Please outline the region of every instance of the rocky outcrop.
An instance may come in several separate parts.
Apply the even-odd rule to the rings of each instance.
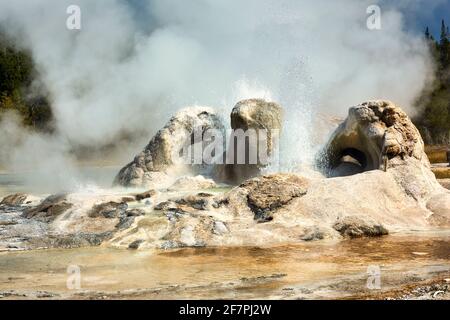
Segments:
[[[338,220],[333,226],[334,229],[339,232],[342,236],[352,238],[365,237],[373,237],[380,236],[388,234],[388,230],[381,224],[376,222],[372,219],[367,217],[354,216],[350,216]]]
[[[390,175],[382,171],[374,171],[348,177],[310,180],[295,174],[274,174],[253,178],[227,192],[214,195],[198,193],[164,201],[155,206],[160,214],[147,216],[138,223],[138,228],[117,239],[111,240],[114,245],[127,247],[139,239],[139,248],[157,247],[166,249],[188,246],[261,245],[292,242],[379,236],[387,234],[389,229],[428,228],[427,211],[419,209],[416,201],[406,195]],[[349,195],[357,196],[360,201],[349,201]],[[148,238],[148,234],[156,235],[158,229],[161,236]],[[380,183],[374,187],[366,188],[375,181]]]
[[[391,231],[432,230],[448,227],[450,215],[450,193],[440,186],[432,172],[418,131],[400,108],[387,101],[371,101],[350,109],[349,116],[339,128],[335,131],[325,149],[325,159],[322,163],[331,179],[320,176],[303,177],[296,174],[281,173],[261,176],[259,167],[249,175],[259,175],[243,182],[228,192],[215,194],[191,194],[174,199],[165,199],[156,205],[159,215],[145,218],[141,221],[142,227],[120,238],[111,240],[114,245],[127,246],[139,239],[139,247],[173,248],[187,246],[256,245],[317,240],[383,236]],[[252,108],[237,108],[233,117],[233,127],[260,127],[262,119],[253,122]],[[230,171],[221,171],[231,178],[238,168],[231,165],[227,167]],[[154,235],[150,239],[145,237],[151,230]],[[266,117],[261,117],[270,123],[281,124],[277,121],[272,122]]]
[[[119,172],[115,179],[114,184],[130,187],[166,188],[175,182],[176,177],[182,175],[193,176],[199,174],[213,175],[215,179],[224,182],[236,184],[251,177],[257,176],[269,163],[275,152],[282,124],[283,112],[281,107],[275,103],[259,99],[241,100],[233,109],[231,115],[231,126],[233,130],[229,147],[225,148],[226,137],[224,127],[219,117],[212,109],[199,107],[187,108],[180,111],[153,137],[147,147]],[[181,151],[196,144],[202,144],[203,149],[212,142],[202,138],[207,129],[215,129],[221,132],[224,144],[220,150],[224,151],[223,164],[217,163],[202,163],[188,164],[192,161],[180,156]],[[246,144],[244,134],[255,133],[255,141]],[[232,137],[242,134],[243,150],[239,149],[240,143]],[[179,183],[172,188],[178,188]],[[255,155],[255,162],[251,155]],[[244,160],[239,159],[243,156]]]
[[[148,199],[154,197],[157,193],[157,191],[153,190],[149,190],[135,195],[134,199],[137,201],[141,201],[145,199]]]
[[[319,156],[319,165],[330,176],[343,176],[378,169],[386,170],[391,167],[401,164],[408,158],[413,158],[421,162],[425,167],[429,167],[429,162],[424,150],[424,144],[419,132],[406,114],[400,108],[389,101],[378,100],[363,103],[350,109],[347,119],[336,129],[324,150]]]
[[[228,191],[212,190],[205,192],[198,190],[185,191],[172,198],[161,192],[152,195],[152,204],[133,202],[126,203],[121,201],[126,195],[102,196],[90,196],[74,194],[53,198],[36,205],[22,207],[20,211],[43,212],[26,218],[16,207],[11,207],[13,211],[3,214],[0,209],[0,247],[27,248],[60,246],[95,245],[106,242],[113,246],[135,249],[148,248],[161,248],[166,249],[190,246],[219,246],[264,245],[333,239],[382,236],[390,231],[433,230],[449,226],[449,192],[422,193],[420,184],[426,180],[405,178],[401,184],[397,175],[405,175],[397,171],[402,167],[393,167],[389,171],[374,170],[355,175],[330,179],[322,178],[305,178],[296,174],[274,174],[253,178]],[[48,219],[45,208],[50,208],[49,203],[57,204],[65,201],[71,204],[70,208]],[[416,167],[407,167],[411,176],[420,176]]]
[[[241,129],[245,130],[252,129],[264,129],[268,130],[270,135],[271,130],[282,130],[283,110],[279,105],[273,102],[268,102],[262,99],[249,99],[238,102],[231,112],[231,129]],[[270,151],[271,140],[269,138],[268,142]]]
[[[0,201],[0,205],[9,206],[15,206],[22,205],[26,200],[28,196],[29,195],[27,195],[23,193],[18,193],[10,195],[9,195],[3,198],[1,202]]]
[[[127,203],[120,201],[121,195],[111,196],[76,194],[61,194],[50,196],[40,201],[36,200],[18,205],[16,200],[8,204],[0,205],[0,250],[23,250],[39,248],[65,248],[83,246],[98,245],[110,239],[118,232],[131,227],[136,218],[145,215],[145,211],[137,208],[129,209]],[[7,197],[12,200],[15,197]]]
[[[239,145],[235,141],[233,137],[230,137],[230,143],[227,150],[226,163],[217,167],[214,174],[217,179],[234,184],[239,183],[245,180],[259,175],[262,169],[266,167],[270,162],[271,157],[273,157],[278,143],[279,136],[281,132],[283,119],[283,109],[277,104],[273,102],[268,102],[262,99],[249,99],[238,102],[231,112],[231,121],[232,135],[237,135],[240,131],[248,133],[254,132],[256,135],[256,142],[249,139],[249,143],[242,149],[238,149]],[[238,161],[238,157],[244,155],[245,161]],[[256,161],[251,161],[253,155]]]
[[[173,116],[170,120],[151,140],[144,150],[134,158],[134,160],[121,169],[114,181],[115,184],[130,187],[168,187],[173,181],[175,176],[183,173],[200,173],[205,170],[205,166],[201,164],[192,164],[180,155],[183,150],[197,143],[202,143],[203,133],[209,129],[215,129],[224,132],[224,128],[219,117],[211,108],[199,107],[192,107],[183,109]],[[200,134],[195,134],[197,130]]]
[[[186,176],[180,178],[175,181],[176,182],[167,189],[170,191],[196,190],[205,189],[210,189],[218,186],[217,185],[212,179],[208,179],[200,175],[193,177]]]
[[[324,202],[329,198],[335,200],[326,207],[330,211],[337,211],[341,215],[358,216],[358,210],[369,219],[382,222],[387,228],[408,228],[412,225],[421,228],[446,227],[450,218],[450,193],[438,183],[431,169],[429,161],[424,149],[424,144],[419,132],[405,113],[390,101],[368,101],[350,109],[348,117],[335,131],[319,156],[319,164],[326,174],[335,179],[326,179],[317,184],[323,194],[314,195],[317,203]],[[374,230],[375,223],[369,223],[373,228],[364,227],[363,230]],[[332,190],[333,196],[325,196],[326,190]],[[352,199],[348,204],[340,201],[345,198]],[[315,194],[311,189],[305,199]],[[314,207],[319,210],[318,206],[311,203],[307,207]],[[341,196],[338,188],[345,191]]]
[[[306,241],[382,236],[392,231],[435,230],[450,227],[450,192],[440,185],[431,171],[420,136],[406,115],[397,107],[388,102],[377,101],[362,104],[350,110],[349,117],[333,135],[325,150],[327,165],[332,179],[317,174],[307,178],[295,173],[278,173],[254,177],[231,189],[215,188],[214,182],[201,176],[181,178],[167,190],[151,190],[138,194],[72,194],[51,196],[38,203],[27,204],[22,196],[10,196],[0,204],[0,250],[12,244],[16,248],[29,248],[107,243],[113,246],[135,249],[146,248],[159,248],[166,249],[190,246],[229,246],[252,245],[259,246]],[[179,128],[176,118],[160,135],[169,135],[171,127],[181,138],[156,138],[151,144],[158,153],[146,153],[123,170],[134,170],[144,164],[148,156],[151,162],[145,172],[168,175],[168,170],[176,165],[169,157],[164,165],[156,155],[164,155],[165,151],[156,147],[162,140],[179,146],[186,136],[173,128]],[[263,117],[254,123],[248,119],[259,118],[242,110],[237,113],[250,114],[237,121],[233,126],[259,125],[262,118],[269,123],[282,123]],[[359,170],[342,174],[343,165],[358,166]],[[135,181],[139,186],[146,179],[144,174]],[[205,115],[205,125],[210,124],[211,117]]]
[[[295,198],[305,195],[307,192],[307,187],[309,183],[307,180],[298,176],[285,174],[279,174],[275,175],[269,175],[249,180],[239,186],[247,191],[247,200],[249,208],[255,213],[255,220],[262,222],[271,221],[273,218],[272,213],[277,209],[287,204]]]
[[[318,185],[323,185],[322,191],[333,190],[334,203],[327,210],[339,210],[344,215],[358,216],[357,206],[363,207],[361,211],[371,219],[382,222],[389,228],[408,228],[410,224],[419,228],[446,227],[450,216],[450,193],[438,183],[431,169],[429,161],[424,149],[424,144],[419,132],[408,117],[399,107],[388,101],[368,101],[350,109],[348,117],[335,131],[319,156],[319,165],[331,179],[325,179]],[[317,194],[316,201],[325,201],[329,197]],[[347,204],[341,203],[339,199],[346,197],[353,200]],[[337,188],[343,188],[347,194],[339,195]],[[375,230],[364,226],[365,230]],[[315,193],[311,191],[308,196]]]
[[[127,212],[128,207],[127,203],[122,202],[122,203],[111,201],[107,202],[94,205],[92,209],[88,212],[88,216],[92,218],[104,217],[105,218],[116,218],[125,215],[126,210]]]
[[[67,194],[59,194],[57,195],[52,195],[46,198],[38,205],[34,207],[28,208],[23,211],[23,216],[28,219],[33,218],[40,218],[50,220],[52,220],[72,207],[72,205],[67,199]]]

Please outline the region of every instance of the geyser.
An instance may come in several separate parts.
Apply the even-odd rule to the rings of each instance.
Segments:
[[[177,166],[172,152],[189,141],[191,129],[197,124],[204,128],[221,125],[213,110],[202,108],[188,108],[177,113],[140,154],[118,174],[117,183],[127,186],[153,187],[158,189],[131,196],[129,190],[111,193],[79,193],[52,196],[43,200],[21,195],[8,197],[0,203],[0,217],[9,221],[0,235],[0,248],[24,248],[95,245],[105,242],[109,245],[133,248],[172,248],[204,246],[265,245],[315,240],[381,236],[391,231],[436,230],[450,227],[450,193],[439,184],[431,170],[419,133],[403,111],[389,101],[369,101],[350,109],[349,116],[333,134],[324,152],[329,170],[335,174],[342,165],[353,166],[353,172],[367,172],[329,179],[319,175],[307,177],[294,173],[278,173],[254,177],[227,191],[216,188],[214,181],[200,177],[184,177],[171,184],[180,174],[173,171]],[[266,124],[281,123],[275,113],[266,115],[271,121],[261,121]],[[245,121],[265,118],[258,112]],[[387,171],[376,170],[381,164]],[[51,230],[59,230],[56,236]]]
[[[73,4],[71,0],[2,1],[0,12],[0,24],[8,35],[30,51],[52,99],[52,109],[55,115],[55,138],[47,139],[36,148],[36,137],[26,136],[19,145],[5,133],[8,127],[0,126],[0,139],[4,152],[0,155],[1,161],[18,170],[33,165],[32,169],[45,172],[48,182],[62,173],[70,172],[70,154],[74,146],[90,146],[100,148],[105,145],[116,145],[118,150],[113,160],[122,163],[124,155],[138,152],[145,139],[156,132],[180,106],[202,105],[218,107],[222,115],[228,116],[231,105],[237,101],[250,98],[262,98],[279,102],[286,110],[285,134],[280,142],[281,164],[284,168],[310,164],[317,145],[322,142],[323,132],[318,132],[316,124],[317,115],[343,116],[348,106],[369,97],[387,96],[408,108],[423,89],[432,70],[424,36],[405,31],[400,4],[382,6],[382,30],[371,31],[366,27],[367,7],[374,2],[357,0],[337,1],[276,0],[224,1],[168,1],[146,0],[139,1],[81,0],[75,1],[81,10],[81,31],[68,30],[65,24],[67,17],[66,8]],[[117,143],[123,133],[136,138],[131,142]],[[46,148],[45,152],[29,153],[31,146],[33,150]],[[61,183],[73,180],[65,175]],[[429,9],[433,3],[419,4]]]
[[[377,169],[387,170],[389,166],[394,166],[407,157],[413,157],[429,167],[428,159],[424,152],[424,143],[417,129],[406,114],[398,107],[389,101],[380,100],[365,102],[350,109],[347,119],[337,128],[318,157],[318,164],[329,177],[345,176]]]

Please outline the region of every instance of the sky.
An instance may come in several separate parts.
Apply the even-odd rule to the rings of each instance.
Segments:
[[[446,20],[446,24],[450,26],[450,0],[417,0],[411,1],[387,0],[382,2],[388,6],[394,6],[402,12],[405,18],[405,29],[411,32],[423,32],[428,25],[430,31],[434,37],[438,39],[440,34],[441,22],[442,19]]]
[[[428,25],[431,32],[435,38],[439,37],[442,19],[446,20],[447,25],[450,25],[450,0],[382,0],[380,5],[382,9],[385,4],[389,8],[394,7],[400,10],[404,15],[405,19],[405,29],[411,32],[422,33]],[[136,20],[141,22],[143,29],[148,21],[146,17],[146,2],[141,0],[127,0],[135,10]]]

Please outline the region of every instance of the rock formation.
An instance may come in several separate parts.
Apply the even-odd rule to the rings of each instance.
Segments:
[[[399,196],[406,195],[408,199],[413,199],[413,205],[416,209],[408,209],[428,217],[426,223],[438,220],[440,225],[446,225],[450,217],[449,193],[437,181],[430,167],[429,161],[424,149],[424,144],[419,132],[409,118],[399,107],[388,101],[367,101],[355,107],[350,108],[348,117],[335,131],[319,156],[319,166],[331,177],[346,176],[366,172],[362,177],[377,176],[378,178],[372,182],[372,188],[378,188],[387,177],[396,182],[395,193]],[[358,197],[353,200],[359,203],[366,190],[357,191],[354,186],[348,186],[349,190],[355,190]],[[348,181],[357,180],[362,176],[337,180],[346,185]],[[398,212],[404,212],[408,206],[405,202]],[[393,203],[384,210],[391,210],[397,206]],[[394,186],[392,186],[390,195],[394,194]],[[381,190],[380,194],[382,195],[387,191]],[[376,199],[371,203],[377,203]]]
[[[203,133],[209,129],[216,129],[224,132],[224,128],[219,117],[211,108],[199,107],[190,107],[177,112],[164,127],[151,140],[144,150],[134,158],[134,160],[122,168],[115,179],[114,184],[119,185],[133,187],[146,187],[150,188],[159,187],[166,187],[171,184],[175,178],[176,174],[185,173],[200,173],[206,168],[200,164],[191,164],[186,162],[181,155],[183,148],[188,148],[197,143],[202,143]],[[200,135],[195,135],[196,130],[200,131]]]
[[[9,195],[3,198],[1,202],[0,201],[0,205],[11,206],[19,206],[23,204],[26,200],[28,196],[26,194],[22,193],[17,193],[15,194]]]
[[[46,198],[37,206],[28,208],[23,211],[23,216],[28,219],[32,218],[36,218],[45,219],[49,221],[53,220],[60,215],[72,207],[71,203],[67,201],[67,195],[63,194],[58,194],[56,195],[52,195]]]
[[[108,195],[67,194],[51,196],[38,203],[28,203],[27,195],[15,195],[5,198],[0,205],[0,249],[48,247],[84,245],[95,245],[107,241],[109,245],[134,249],[147,248],[169,249],[190,246],[268,245],[304,241],[382,236],[392,231],[435,230],[450,227],[450,192],[440,185],[432,172],[418,131],[400,108],[387,101],[371,101],[350,109],[349,116],[331,137],[322,154],[326,156],[322,163],[330,177],[312,176],[308,178],[292,173],[281,173],[262,175],[256,163],[257,175],[230,189],[214,188],[214,181],[201,177],[181,177],[172,187],[161,184],[156,188],[139,194],[131,193]],[[174,149],[191,142],[189,131],[199,121],[202,129],[221,125],[215,115],[202,109],[190,110],[178,114],[152,140],[142,154],[121,171],[117,179],[123,184],[140,186],[154,181],[156,173],[168,176],[170,170],[177,166],[171,154]],[[273,106],[264,111],[258,111],[266,102],[252,100],[240,103],[232,118],[233,127],[281,128],[280,109]],[[229,166],[231,173],[240,172],[233,166]]]
[[[424,150],[424,144],[420,134],[407,115],[398,107],[389,101],[378,100],[366,102],[354,107],[350,108],[347,119],[336,129],[320,157],[319,164],[329,176],[343,176],[378,169],[386,170],[390,167],[404,163],[405,158],[413,158],[419,160],[424,166],[429,167],[429,162]]]
[[[388,234],[388,230],[382,225],[376,222],[371,219],[366,217],[353,216],[349,216],[338,220],[333,226],[334,229],[339,232],[342,236],[347,237],[353,238],[364,237],[373,237],[380,236]]]
[[[307,187],[309,183],[306,179],[294,175],[282,174],[270,175],[252,179],[244,182],[240,187],[247,191],[247,202],[249,207],[255,214],[255,219],[259,222],[265,222],[273,219],[272,212],[281,207],[286,205],[295,198],[305,195],[307,192]]]
[[[208,179],[200,175],[192,177],[193,176],[187,176],[181,177],[175,181],[175,183],[171,185],[168,189],[168,191],[179,191],[207,189],[210,189],[218,186],[216,184],[212,179]]]
[[[179,199],[162,202],[158,207],[170,222],[166,227],[170,230],[161,238],[141,242],[141,246],[155,246],[165,248],[205,245],[249,245],[330,239],[383,236],[392,231],[431,230],[450,227],[450,193],[439,185],[430,169],[428,160],[424,152],[422,140],[417,130],[403,111],[391,103],[383,101],[375,101],[362,104],[351,109],[348,117],[332,136],[325,150],[327,164],[333,178],[306,178],[296,174],[275,174],[256,177],[246,181],[226,193],[213,196],[189,196]],[[349,163],[360,168],[356,171],[342,173],[339,161]],[[129,240],[120,239],[126,243],[137,240],[134,231]]]
[[[239,129],[246,133],[253,129],[257,137],[256,141],[251,141],[245,146],[244,150],[238,150],[238,143],[235,143],[234,138],[230,136],[230,142],[228,146],[226,158],[227,158],[226,164],[218,166],[214,174],[217,179],[234,184],[239,183],[249,178],[254,177],[260,174],[262,169],[268,165],[270,159],[274,154],[282,127],[283,115],[283,110],[278,104],[260,99],[249,99],[238,102],[231,112],[231,127],[234,134],[239,133]],[[242,153],[245,157],[244,163],[239,163],[238,158]],[[250,161],[251,155],[255,155],[255,162]]]
[[[130,228],[136,218],[146,213],[139,209],[128,209],[128,205],[120,201],[121,195],[112,196],[77,194],[67,194],[52,195],[41,200],[21,194],[20,201],[4,202],[0,206],[0,251],[7,250],[24,250],[40,248],[67,248],[83,246],[98,245],[112,238],[114,234],[124,229]],[[14,198],[19,199],[16,195],[5,197],[10,200]],[[21,202],[23,198],[32,199],[26,203]]]
[[[267,129],[270,135],[271,131],[276,129],[281,130],[282,128],[282,124],[283,112],[281,107],[277,104],[273,102],[268,102],[262,99],[249,99],[238,102],[231,112],[231,125],[232,129],[241,129],[245,130],[253,128],[254,129]],[[271,140],[269,138],[268,142],[270,151]]]

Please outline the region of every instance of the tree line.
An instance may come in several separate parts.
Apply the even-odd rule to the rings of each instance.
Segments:
[[[0,120],[7,112],[15,112],[19,114],[24,125],[39,130],[51,130],[52,114],[47,92],[38,81],[39,77],[30,52],[16,47],[13,41],[2,32],[0,30]]]
[[[430,48],[431,53],[435,68],[435,78],[430,89],[428,87],[418,99],[416,105],[422,112],[414,120],[427,144],[450,144],[450,35],[449,28],[442,19],[440,34],[437,39],[431,34],[427,26],[425,30],[425,36],[427,44]]]

